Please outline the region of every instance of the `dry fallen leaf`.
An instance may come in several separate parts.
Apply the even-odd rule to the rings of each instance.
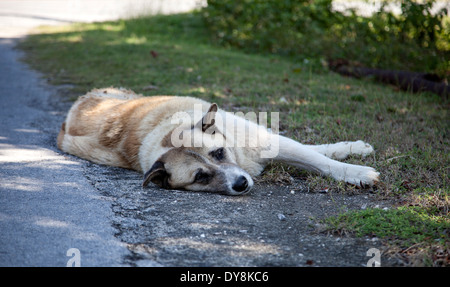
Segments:
[[[152,50],[151,49],[150,54],[151,54],[153,58],[157,58],[158,57],[158,53],[156,51]]]

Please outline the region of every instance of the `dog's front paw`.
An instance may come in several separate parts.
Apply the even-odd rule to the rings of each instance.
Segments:
[[[368,168],[368,170],[363,174],[361,179],[358,185],[356,186],[363,186],[367,185],[371,186],[376,185],[379,181],[379,179],[380,173],[376,171],[376,170],[372,168]]]
[[[333,177],[338,180],[341,180],[359,187],[368,186],[372,186],[379,182],[379,175],[381,174],[374,169],[370,167],[354,165],[347,165],[337,173],[332,174]]]
[[[334,144],[327,145],[327,147],[324,153],[326,156],[340,160],[347,158],[350,155],[361,155],[363,158],[375,151],[371,145],[360,140],[353,142],[341,142]]]
[[[350,154],[355,154],[360,155],[364,157],[374,152],[374,150],[372,146],[371,145],[360,140],[351,143],[350,152]]]
[[[356,175],[346,178],[345,179],[346,182],[353,184],[359,187],[368,186],[372,186],[379,182],[379,175],[381,174],[374,169],[370,167],[368,167],[360,166],[356,172]]]

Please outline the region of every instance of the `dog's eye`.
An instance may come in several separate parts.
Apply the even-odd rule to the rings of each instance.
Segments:
[[[199,170],[196,174],[194,180],[195,183],[208,183],[211,177],[211,175],[207,173],[202,171],[203,170]]]
[[[225,150],[224,148],[220,148],[216,150],[211,152],[210,155],[215,159],[219,161],[223,160],[225,157]]]

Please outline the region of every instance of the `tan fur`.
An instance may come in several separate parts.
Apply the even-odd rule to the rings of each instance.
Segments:
[[[118,166],[142,171],[139,161],[139,150],[146,135],[165,118],[179,110],[180,104],[173,105],[169,102],[177,101],[177,97],[167,96],[143,97],[125,89],[119,90],[110,88],[106,89],[93,90],[86,95],[80,97],[69,111],[65,125],[65,129],[61,131],[57,141],[60,149],[64,151],[98,163]],[[192,98],[192,102],[202,102]]]
[[[66,124],[64,121],[61,127],[60,131],[57,138],[57,145],[59,149],[62,149],[62,143],[64,138],[65,132],[65,128]]]

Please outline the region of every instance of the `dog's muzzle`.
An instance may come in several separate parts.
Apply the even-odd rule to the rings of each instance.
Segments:
[[[235,182],[232,186],[232,189],[236,192],[244,192],[248,187],[248,182],[245,176],[240,176]]]
[[[253,186],[253,181],[249,174],[245,172],[245,171],[237,167],[233,169],[235,170],[229,169],[227,171],[227,176],[228,187],[225,193],[225,194],[230,195],[243,195],[249,192]]]

